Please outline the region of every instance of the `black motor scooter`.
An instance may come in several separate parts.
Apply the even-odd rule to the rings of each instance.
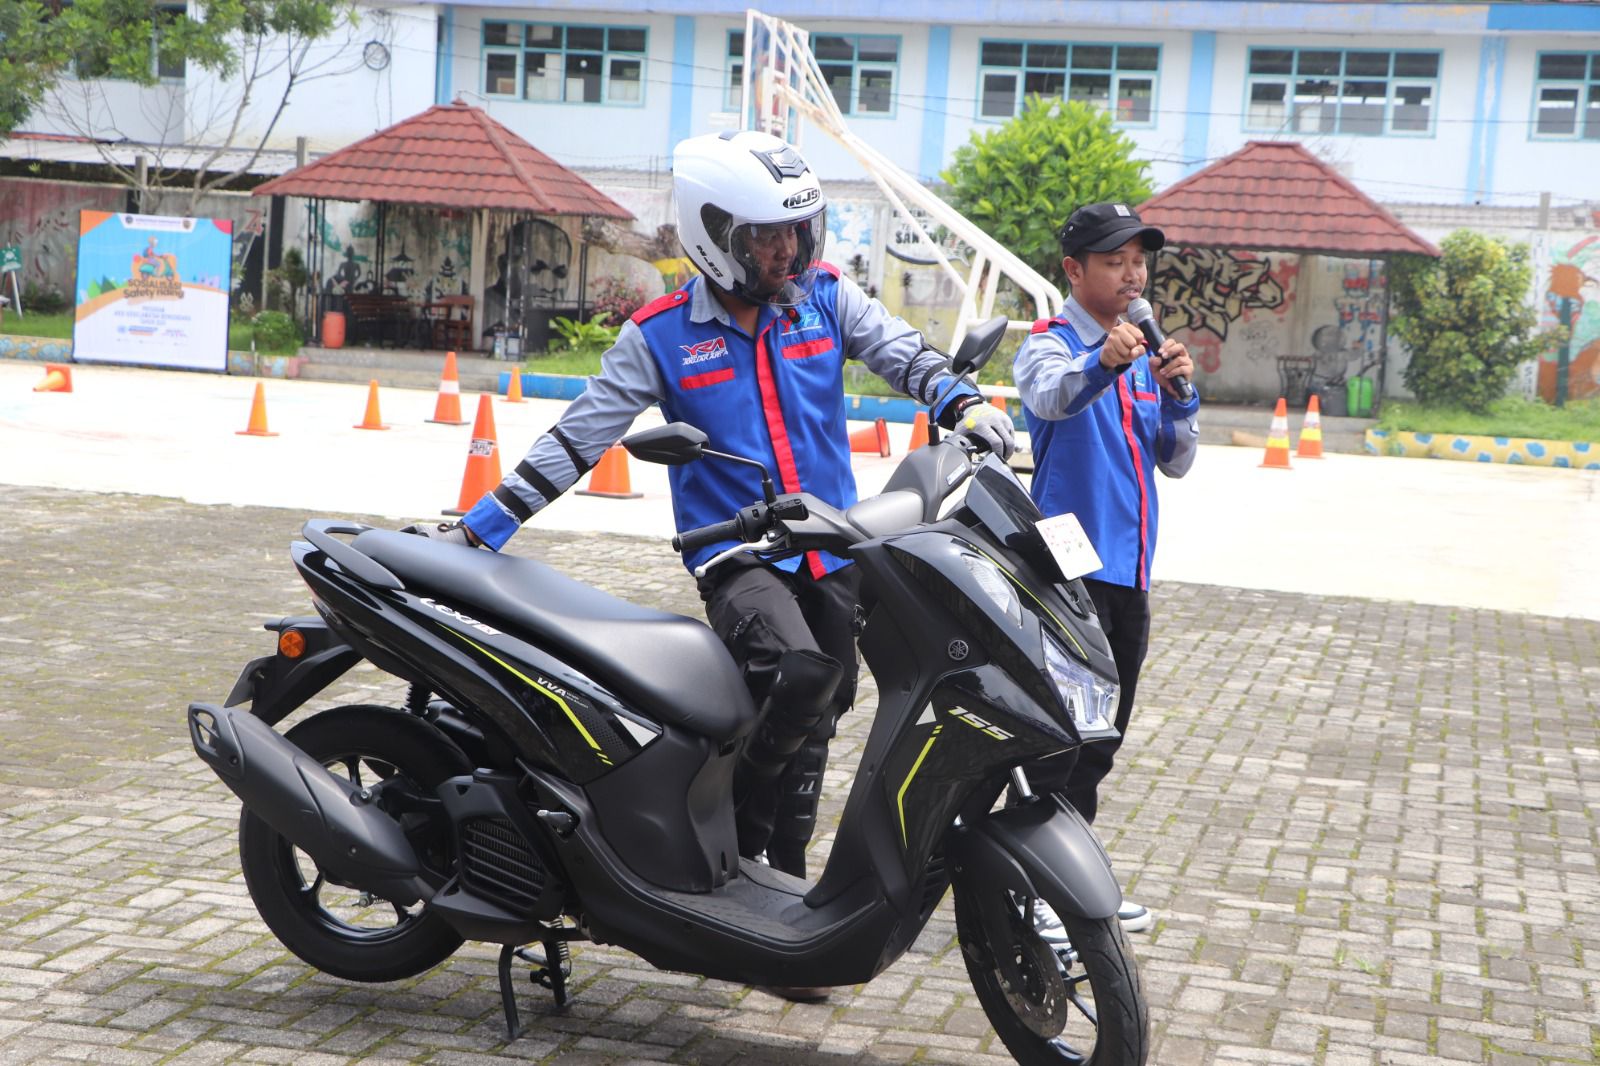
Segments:
[[[881,696],[825,869],[813,884],[737,855],[732,798],[732,770],[759,717],[731,656],[703,622],[619,601],[537,562],[351,523],[311,520],[290,555],[312,592],[317,615],[277,621],[277,651],[247,665],[223,706],[193,703],[187,714],[194,750],[241,799],[240,859],[250,894],[266,924],[300,959],[329,974],[357,981],[392,981],[433,968],[468,939],[499,944],[502,999],[512,1037],[519,1030],[510,969],[520,957],[565,1006],[573,940],[620,945],[658,967],[755,985],[850,986],[871,980],[905,952],[952,887],[958,940],[978,998],[1005,1045],[1021,1063],[1132,1066],[1146,1062],[1149,1017],[1116,912],[1122,898],[1107,857],[1085,822],[1060,800],[1030,794],[1021,764],[1114,734],[1115,667],[1084,588],[1066,577],[1036,526],[1041,515],[1008,467],[958,435],[910,452],[882,493],[841,511],[809,495],[772,492],[724,522],[675,537],[678,549],[736,539],[706,566],[744,550],[772,558],[821,548],[859,564],[869,611],[859,645]],[[405,707],[347,706],[315,712],[283,734],[271,728],[363,658],[411,684]],[[632,455],[653,462],[720,461],[698,429],[675,423],[624,440]],[[1033,901],[1044,900],[1062,917],[1075,950],[1056,954],[1033,930]],[[994,349],[1003,319],[970,336],[955,364],[965,371]]]

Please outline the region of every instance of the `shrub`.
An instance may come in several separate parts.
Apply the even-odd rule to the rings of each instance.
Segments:
[[[1423,405],[1457,407],[1484,414],[1504,393],[1519,364],[1536,357],[1562,337],[1562,328],[1535,334],[1537,314],[1524,300],[1532,279],[1526,244],[1511,244],[1467,230],[1458,230],[1442,240],[1440,259],[1411,256],[1396,258],[1391,271],[1394,306],[1391,329],[1409,347],[1412,359],[1402,374],[1407,385]]]
[[[22,289],[22,306],[24,313],[35,312],[39,314],[55,314],[67,310],[71,305],[58,287],[52,284],[47,287],[34,282],[27,282]]]
[[[300,332],[293,319],[284,312],[267,310],[257,314],[251,324],[257,351],[280,353],[297,351],[302,343]]]
[[[565,342],[568,350],[578,354],[603,352],[615,344],[621,326],[609,326],[604,323],[611,316],[607,313],[600,313],[593,316],[586,322],[559,316],[552,319],[552,326]]]
[[[616,278],[604,278],[594,286],[592,298],[588,301],[591,311],[599,315],[609,316],[609,321],[619,325],[627,321],[636,310],[659,294],[652,294],[644,288]]]

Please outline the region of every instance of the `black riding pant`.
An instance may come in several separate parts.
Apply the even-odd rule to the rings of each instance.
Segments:
[[[853,564],[815,580],[804,563],[794,575],[744,555],[719,563],[698,585],[709,622],[742,669],[763,720],[751,734],[735,775],[735,813],[740,855],[753,858],[765,851],[772,866],[796,876],[805,876],[805,850],[815,827],[822,778],[837,718],[853,703],[858,673],[855,642],[858,627],[859,571]],[[802,718],[804,737],[792,735],[793,753],[773,757],[770,745],[762,762],[763,742],[793,709],[811,703],[810,715]],[[788,674],[775,690],[787,656]],[[839,664],[837,675],[828,667],[829,661]]]
[[[1060,755],[1048,757],[1025,768],[1034,793],[1060,792],[1085,820],[1092,823],[1096,817],[1098,785],[1111,771],[1116,753],[1126,737],[1139,676],[1147,651],[1150,623],[1148,591],[1089,579],[1083,579],[1108,639],[1117,670],[1120,692],[1114,725],[1120,734],[1116,739],[1096,741]]]

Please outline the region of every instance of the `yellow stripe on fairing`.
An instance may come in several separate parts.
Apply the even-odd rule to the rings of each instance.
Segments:
[[[903,847],[908,847],[908,843],[903,801],[910,784],[942,730],[942,725],[936,725],[932,733],[900,788],[897,794],[897,804],[902,834],[902,841]]]
[[[603,762],[611,766],[611,761],[566,702],[547,688],[540,685],[481,645],[452,629],[446,627],[444,631],[458,638],[473,647],[543,695],[557,703],[591,748]]]

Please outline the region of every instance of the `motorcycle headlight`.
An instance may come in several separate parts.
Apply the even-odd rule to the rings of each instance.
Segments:
[[[963,554],[961,558],[981,589],[989,598],[1010,620],[1015,625],[1020,626],[1022,622],[1022,610],[1019,598],[1011,583],[995,564],[987,558],[970,554]]]
[[[1075,659],[1047,633],[1044,642],[1046,668],[1080,736],[1114,730],[1113,711],[1118,695],[1118,684],[1104,681]]]

